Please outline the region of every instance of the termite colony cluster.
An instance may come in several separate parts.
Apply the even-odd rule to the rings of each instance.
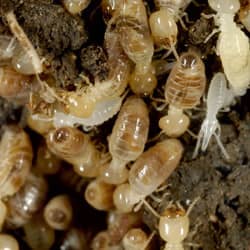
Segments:
[[[100,49],[104,63],[79,73],[78,82],[72,82],[70,86],[59,86],[53,74],[48,70],[53,63],[41,53],[42,49],[32,43],[17,14],[24,1],[0,1],[1,16],[5,29],[0,36],[0,94],[5,100],[23,108],[19,124],[5,124],[2,128],[0,147],[1,162],[0,167],[0,185],[0,223],[2,231],[0,235],[0,249],[23,249],[18,244],[25,244],[32,249],[73,249],[77,250],[90,249],[116,250],[159,249],[172,250],[184,249],[184,241],[189,231],[189,214],[193,206],[199,206],[199,196],[185,208],[172,197],[163,211],[155,211],[147,201],[148,197],[161,190],[167,179],[177,168],[184,154],[185,144],[182,140],[184,133],[193,136],[193,158],[197,157],[200,151],[206,151],[211,137],[214,136],[226,160],[231,160],[220,139],[220,125],[217,119],[218,112],[231,106],[245,94],[250,82],[250,52],[248,35],[250,31],[250,3],[246,1],[226,0],[193,1],[189,0],[107,0],[97,1],[85,0],[39,1],[27,0],[30,6],[37,4],[60,7],[59,13],[65,12],[71,18],[79,19],[92,5],[101,10],[105,31],[103,35],[103,46],[105,53]],[[97,231],[95,227],[84,231],[78,224],[76,214],[88,221],[95,217],[94,209],[85,213],[86,202],[95,209],[107,212],[107,220],[100,219],[101,231]],[[141,207],[145,207],[157,217],[154,231],[150,231],[142,222]],[[197,138],[192,131],[192,113],[198,110],[204,115]],[[211,72],[205,62],[209,53],[214,55],[221,64]],[[77,61],[77,53],[81,48],[83,66],[88,64],[85,48],[80,44],[70,56]],[[191,5],[205,10],[195,21],[188,10]],[[62,183],[77,194],[62,192]],[[153,245],[158,234],[158,249]],[[188,34],[183,42],[181,33]],[[58,244],[57,237],[64,239]]]

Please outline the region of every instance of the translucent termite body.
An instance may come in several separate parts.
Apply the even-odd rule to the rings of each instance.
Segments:
[[[0,146],[0,156],[1,160],[0,167],[0,196],[1,198],[6,196],[15,194],[24,184],[30,170],[32,163],[33,154],[32,147],[30,140],[26,132],[20,128],[16,126],[9,126],[5,128],[5,129],[1,139]]]
[[[141,213],[120,213],[116,211],[111,211],[108,213],[107,220],[107,224],[108,228],[107,230],[110,236],[110,240],[112,245],[117,245],[122,239],[129,230],[135,227],[140,227],[142,224],[142,217]]]
[[[101,175],[103,180],[108,183],[115,184],[120,184],[126,181],[128,176],[128,171],[126,168],[126,164],[137,159],[143,151],[147,139],[149,127],[149,116],[147,107],[143,100],[134,96],[127,99],[122,108],[115,123],[113,128],[112,133],[109,139],[109,150],[112,156],[112,160],[110,164],[102,171]]]
[[[76,128],[66,127],[56,129],[52,130],[46,135],[46,140],[49,150],[57,156],[68,162],[72,164],[75,172],[82,176],[89,177],[96,177],[99,173],[100,156],[100,152],[95,148],[94,144],[90,141],[90,137],[82,132]]]
[[[114,203],[118,211],[123,212],[128,212],[132,211],[133,206],[155,191],[159,185],[160,185],[168,178],[178,165],[182,156],[183,151],[183,147],[180,142],[176,139],[167,139],[157,144],[149,149],[140,156],[132,166],[129,172],[129,183],[123,184],[117,187],[114,193],[113,200],[114,198]]]
[[[183,240],[187,237],[189,230],[190,221],[188,217],[193,207],[198,200],[199,199],[195,199],[191,205],[189,207],[187,211],[186,211],[179,205],[171,205],[170,207],[166,208],[164,212],[161,214],[159,224],[159,232],[162,239],[167,242],[165,246],[164,250],[184,250],[183,244]]]
[[[74,15],[79,13],[85,9],[86,8],[87,8],[91,1],[92,0],[63,0],[63,4],[68,12]]]
[[[15,45],[16,45],[15,38],[10,36],[4,35],[0,35],[0,61],[7,61],[11,59],[14,53]]]
[[[154,0],[156,7],[160,9],[154,12],[150,15],[149,22],[154,42],[158,47],[173,51],[178,59],[178,57],[174,47],[177,42],[178,28],[176,23],[179,18],[180,10],[187,6],[186,1],[180,0]]]
[[[115,186],[111,184],[106,183],[101,180],[97,178],[89,183],[85,191],[85,199],[90,205],[98,210],[102,210],[106,211],[110,210],[114,207],[113,200],[113,192],[115,188]]]
[[[197,156],[199,148],[204,152],[207,148],[212,135],[214,135],[226,159],[229,159],[229,155],[227,153],[220,140],[220,125],[216,117],[220,109],[231,102],[227,99],[233,99],[233,93],[227,88],[227,84],[226,79],[223,73],[216,73],[211,81],[208,92],[207,99],[207,110],[206,117],[202,124],[198,137],[196,147],[193,156],[193,158]]]
[[[42,175],[52,175],[58,173],[60,169],[62,164],[62,160],[52,153],[51,153],[46,144],[44,142],[39,145],[37,152],[34,171]]]
[[[128,56],[135,64],[135,68],[130,77],[129,84],[132,91],[136,94],[140,95],[144,95],[151,94],[157,84],[157,80],[155,76],[155,72],[154,68],[152,64],[152,59],[154,51],[154,47],[152,38],[150,32],[147,19],[146,9],[142,0],[133,0],[131,1],[123,1],[117,6],[117,10],[116,15],[119,15],[118,20],[116,20],[117,29],[120,37],[120,41],[123,48],[125,52]]]
[[[31,86],[32,78],[29,76],[24,75],[16,71],[12,68],[7,66],[3,66],[5,67],[0,67],[0,95],[10,101],[18,103],[23,105],[28,103],[30,91],[31,91]]]
[[[91,249],[94,250],[121,250],[123,249],[121,245],[120,244],[116,245],[111,245],[111,237],[108,232],[109,231],[101,231],[95,236],[91,243]]]
[[[241,22],[250,33],[250,2],[247,0],[246,0],[244,4],[244,0],[243,3],[240,8],[239,14],[239,18]]]
[[[17,228],[22,226],[28,222],[32,217],[43,205],[45,201],[47,195],[48,187],[47,183],[44,178],[35,175],[31,173],[28,177],[24,185],[14,196],[10,197],[7,203],[8,211],[8,215],[6,220],[8,227],[13,228]]]
[[[108,79],[101,82],[96,80],[95,84],[89,83],[88,87],[75,91],[68,91],[62,90],[57,93],[65,102],[59,104],[53,117],[55,127],[79,125],[88,126],[93,126],[100,125],[115,115],[119,111],[124,97],[123,95],[128,84],[131,66],[127,57],[124,53],[119,43],[118,35],[115,33],[108,30],[105,34],[105,43],[107,48],[108,56],[109,74]]]
[[[183,53],[172,69],[170,74],[166,82],[165,89],[165,99],[169,106],[168,115],[162,117],[159,121],[159,127],[169,136],[173,137],[177,137],[181,135],[186,131],[188,127],[190,122],[188,117],[182,111],[186,109],[191,109],[198,105],[201,97],[204,93],[206,81],[205,68],[204,64],[198,55],[198,54],[192,51],[188,51],[190,52]]]
[[[249,39],[244,33],[236,24],[234,21],[234,17],[236,13],[240,8],[239,0],[209,0],[208,2],[210,6],[213,10],[217,11],[216,20],[220,30],[221,31],[217,43],[217,53],[220,57],[223,66],[224,72],[231,86],[234,91],[235,95],[244,95],[249,85],[250,81],[250,56]]]
[[[40,74],[43,70],[42,62],[41,61],[35,49],[25,33],[22,28],[17,21],[16,18],[15,14],[12,12],[8,12],[5,16],[11,31],[18,41],[20,45],[20,49],[18,53],[16,51],[14,56],[13,57],[13,65],[16,70],[21,73],[30,75],[31,74]]]
[[[51,199],[45,206],[43,215],[45,220],[50,227],[56,230],[64,230],[68,229],[72,221],[73,213],[71,202],[68,196],[66,195],[58,195]]]
[[[24,231],[25,235],[25,240],[29,246],[31,248],[35,250],[41,249],[44,250],[50,250],[55,240],[55,230],[50,227],[44,220],[41,214],[37,214],[39,215],[33,217],[30,221],[23,226]]]
[[[60,245],[60,250],[88,250],[89,248],[88,244],[87,246],[86,232],[85,234],[82,230],[72,227],[74,228],[71,228],[66,232],[63,240]]]
[[[147,247],[149,243],[147,234],[140,228],[133,228],[129,230],[123,238],[122,241],[122,245],[123,243],[124,250],[138,250],[138,249],[142,250],[149,249]]]
[[[18,250],[20,249],[19,246],[18,242],[14,237],[9,234],[2,234],[1,232],[0,237],[0,249],[5,250],[5,249],[8,250]]]

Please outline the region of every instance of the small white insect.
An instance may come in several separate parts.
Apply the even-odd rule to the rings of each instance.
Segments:
[[[207,112],[206,117],[202,124],[200,131],[198,135],[198,138],[195,150],[193,156],[194,159],[197,156],[200,146],[202,151],[205,151],[213,134],[217,141],[217,142],[223,153],[226,159],[229,159],[229,156],[226,151],[220,139],[220,134],[221,130],[220,125],[216,117],[220,109],[231,103],[233,98],[233,94],[231,90],[227,88],[226,81],[225,77],[223,73],[216,73],[213,78],[210,84],[207,97]]]
[[[237,95],[244,95],[248,86],[250,82],[250,58],[249,39],[244,33],[236,24],[234,21],[234,17],[236,13],[240,8],[240,4],[239,0],[208,0],[209,6],[217,12],[215,20],[217,23],[221,32],[218,39],[217,44],[217,54],[220,56],[225,74],[236,96]]]
[[[75,125],[92,126],[96,126],[100,125],[114,116],[120,109],[122,102],[123,98],[121,97],[114,97],[106,99],[100,101],[96,104],[95,108],[91,115],[91,116],[84,118],[78,117],[70,114],[66,114],[62,112],[58,112],[56,111],[53,117],[53,121],[54,125],[57,129],[59,127],[68,126],[72,127]]]

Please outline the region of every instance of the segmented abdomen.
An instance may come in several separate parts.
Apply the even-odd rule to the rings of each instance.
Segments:
[[[184,109],[190,109],[196,106],[200,101],[200,99],[205,89],[206,78],[205,73],[204,65],[202,61],[196,56],[192,55],[184,54],[176,64],[172,70],[167,80],[165,88],[165,97],[167,102],[171,105],[177,108]],[[185,66],[182,65],[185,63]]]

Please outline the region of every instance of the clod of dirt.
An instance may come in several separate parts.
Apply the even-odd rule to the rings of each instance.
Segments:
[[[100,46],[95,45],[91,45],[81,50],[81,63],[82,67],[86,70],[95,78],[97,78],[102,81],[103,80],[107,78],[109,70],[108,69],[107,57],[102,47]]]
[[[77,50],[87,41],[88,36],[84,26],[84,22],[81,18],[70,15],[62,6],[39,1],[34,1],[0,0],[4,1],[0,6],[0,11],[3,16],[7,10],[13,9],[21,25],[35,47],[40,48],[46,51],[52,52],[58,55],[63,53],[66,49]]]
[[[224,159],[215,140],[211,141],[206,153],[202,154],[196,160],[191,160],[193,148],[186,145],[186,156],[179,167],[171,176],[168,180],[169,185],[163,193],[168,192],[169,194],[158,204],[150,200],[152,205],[160,214],[170,201],[180,201],[186,208],[195,198],[201,197],[193,209],[190,215],[191,226],[189,235],[184,244],[185,249],[220,250],[239,249],[244,250],[248,250],[250,245],[250,193],[246,191],[250,189],[250,163],[248,159],[250,144],[249,146],[250,130],[250,114],[247,119],[243,121],[238,121],[239,125],[237,128],[232,125],[222,125],[222,141],[227,151],[231,158],[228,162]],[[148,212],[146,212],[144,217],[145,221],[150,227],[155,229],[157,225],[157,219]],[[192,245],[197,247],[192,249]]]

